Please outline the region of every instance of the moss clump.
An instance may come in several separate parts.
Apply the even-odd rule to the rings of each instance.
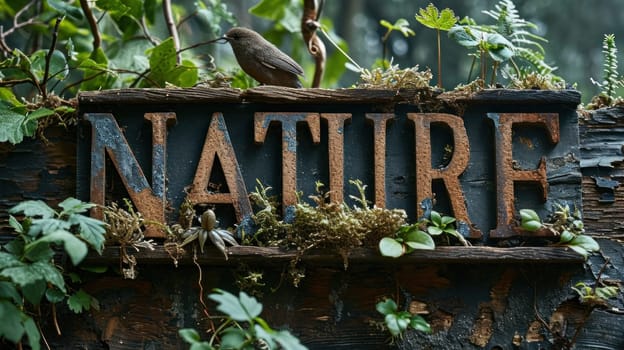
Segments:
[[[398,65],[391,65],[386,69],[379,68],[374,68],[370,70],[364,68],[361,72],[360,77],[361,82],[357,86],[358,88],[381,89],[397,90],[402,89],[429,89],[432,76],[431,70],[427,69],[421,72],[418,65],[410,68],[400,69]]]
[[[545,90],[560,90],[565,89],[565,82],[559,79],[551,74],[541,74],[537,72],[529,72],[531,73],[524,74],[520,77],[512,77],[511,79],[510,88],[515,89],[522,89]]]
[[[404,210],[370,207],[365,197],[365,186],[358,180],[349,182],[358,189],[360,197],[351,197],[359,204],[351,208],[345,202],[337,203],[329,201],[329,193],[323,190],[323,183],[317,182],[315,195],[308,196],[312,200],[312,204],[301,201],[285,211],[294,213],[292,220],[283,220],[277,216],[278,209],[275,198],[269,196],[268,192],[271,188],[260,184],[250,196],[255,206],[260,209],[251,217],[257,228],[254,234],[245,236],[243,242],[247,244],[251,243],[262,246],[277,246],[296,250],[300,253],[291,264],[291,279],[295,286],[302,277],[302,270],[297,267],[297,262],[304,253],[314,248],[333,249],[343,257],[345,269],[348,265],[348,256],[351,249],[355,247],[364,246],[375,247],[381,238],[393,235],[406,221],[406,214]]]

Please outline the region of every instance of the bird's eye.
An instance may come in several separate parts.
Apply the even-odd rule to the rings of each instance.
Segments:
[[[232,37],[231,38],[235,40],[238,40],[240,38],[239,34],[234,34],[230,36]]]

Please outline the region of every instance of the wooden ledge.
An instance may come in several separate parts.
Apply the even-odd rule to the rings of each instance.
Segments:
[[[569,249],[554,247],[528,247],[500,248],[483,246],[463,247],[456,246],[450,247],[445,246],[430,250],[420,250],[396,259],[381,256],[377,250],[370,248],[355,248],[351,252],[348,259],[350,264],[415,264],[441,263],[456,264],[490,264],[494,263],[517,264],[560,264],[581,263],[585,261],[582,256]],[[264,265],[287,262],[296,257],[296,251],[272,247],[237,246],[228,248],[228,261],[215,247],[207,247],[203,254],[198,254],[198,263],[206,265],[236,265],[242,262]],[[172,264],[173,260],[160,244],[154,251],[143,249],[137,252],[134,248],[127,248],[127,252],[135,257],[139,265],[144,264]],[[300,260],[304,263],[314,263],[314,265],[331,265],[342,266],[342,258],[339,254],[325,250],[316,250],[305,253]],[[108,246],[101,256],[91,252],[82,264],[99,264],[118,263],[120,256],[120,248]],[[177,259],[181,264],[192,264],[192,254],[188,248],[185,253]]]
[[[452,91],[442,93],[426,89],[404,89],[394,90],[350,88],[333,89],[307,88],[298,89],[274,86],[261,86],[245,90],[226,88],[209,88],[201,87],[164,89],[166,88],[118,89],[80,92],[77,97],[79,104],[83,106],[94,105],[155,104],[159,105],[168,104],[226,103],[309,104],[374,104],[417,103],[428,98],[435,98],[441,101],[480,104],[487,103],[508,104],[512,103],[529,104],[570,104],[575,106],[579,104],[581,99],[580,93],[575,90],[524,90],[502,89],[488,89],[469,95]]]

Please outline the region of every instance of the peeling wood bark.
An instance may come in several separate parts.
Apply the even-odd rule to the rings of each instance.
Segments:
[[[586,111],[581,114],[579,129],[581,158],[580,163],[583,175],[583,211],[586,230],[591,234],[620,237],[624,228],[624,175],[624,107],[603,108],[595,111]]]

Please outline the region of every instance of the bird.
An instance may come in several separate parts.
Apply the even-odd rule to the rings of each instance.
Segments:
[[[303,87],[298,77],[303,75],[303,70],[301,66],[290,57],[264,38],[258,33],[250,29],[242,27],[233,27],[226,32],[220,39],[227,41],[231,46],[237,61],[243,71],[262,84],[299,88]]]

